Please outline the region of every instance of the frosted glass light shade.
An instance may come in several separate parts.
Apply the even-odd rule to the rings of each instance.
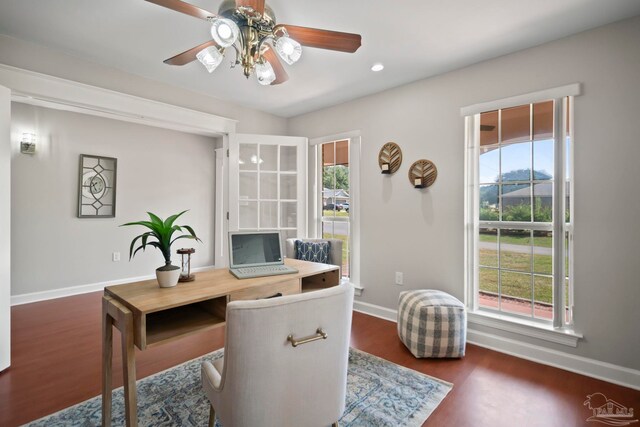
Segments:
[[[275,73],[270,63],[266,61],[261,63],[259,62],[255,64],[256,75],[258,82],[263,85],[270,85],[276,78]]]
[[[302,51],[301,44],[287,36],[281,36],[276,42],[275,48],[280,57],[288,64],[291,65],[299,60],[301,56]]]
[[[235,22],[229,19],[223,18],[219,18],[212,21],[211,33],[212,37],[216,43],[222,47],[228,47],[234,44],[238,38],[239,34],[239,29]]]
[[[213,46],[210,46],[197,53],[196,57],[205,67],[209,73],[213,72],[220,64],[223,59],[223,55],[219,52],[217,48]]]

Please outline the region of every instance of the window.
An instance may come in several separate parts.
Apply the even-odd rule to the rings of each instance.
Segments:
[[[572,135],[571,131],[572,97],[562,97],[485,111],[467,117],[467,223],[467,278],[472,297],[472,310],[498,313],[507,317],[522,318],[559,327],[572,324],[572,279],[570,258],[572,234],[570,189],[572,185]]]
[[[321,175],[321,192],[318,192],[319,199],[318,201],[321,211],[319,229],[322,238],[332,238],[342,240],[342,277],[348,280],[351,276],[352,214],[350,154],[350,140],[344,140],[328,142],[318,145]]]

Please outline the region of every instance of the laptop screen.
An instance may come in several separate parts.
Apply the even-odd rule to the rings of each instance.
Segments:
[[[230,267],[233,268],[275,264],[283,264],[283,256],[280,243],[280,232],[275,232],[234,232],[230,233]]]

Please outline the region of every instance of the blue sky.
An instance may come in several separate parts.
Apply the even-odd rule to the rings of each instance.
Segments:
[[[522,169],[528,169],[532,167],[530,159],[531,141],[502,146],[500,150],[496,149],[480,155],[480,169],[479,171],[480,183],[490,183],[495,182],[500,172],[500,153],[502,157],[502,173]],[[553,176],[554,169],[553,164],[554,153],[553,152],[553,139],[549,139],[533,142],[533,167],[534,171],[542,171],[551,176]]]

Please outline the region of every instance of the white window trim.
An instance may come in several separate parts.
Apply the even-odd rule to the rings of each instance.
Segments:
[[[551,99],[562,105],[562,100],[566,97],[581,95],[581,85],[577,83],[542,91],[473,105],[461,108],[461,113],[465,118],[464,230],[465,254],[464,252],[465,303],[469,311],[469,323],[476,324],[569,346],[576,347],[579,339],[583,338],[582,334],[574,331],[573,325],[564,325],[564,304],[554,304],[554,325],[548,324],[478,309],[478,272],[475,267],[478,263],[478,218],[476,210],[479,203],[478,178],[478,143],[480,136],[480,125],[476,123],[481,112],[511,107]],[[554,180],[555,188],[564,188],[565,146],[564,140],[562,144],[555,144],[555,153],[556,157],[555,176],[564,178]],[[555,135],[565,135],[564,121],[561,115],[565,108],[555,108]],[[560,260],[564,243],[564,226],[563,233],[554,233],[554,258]],[[573,205],[574,194],[573,159],[574,140],[572,141],[570,154],[572,168],[570,172],[571,193],[570,208],[573,223],[575,216]],[[554,198],[554,223],[559,218],[564,218],[564,197]],[[554,286],[554,301],[564,301],[564,286]],[[569,270],[573,274],[573,238],[570,232],[569,253]],[[562,282],[564,284],[564,261],[562,267],[553,277],[563,275]],[[573,311],[573,293],[570,287],[569,306]],[[570,107],[573,111],[573,101]]]
[[[312,187],[310,191],[314,195],[313,202],[309,207],[313,214],[313,223],[309,228],[311,237],[318,238],[320,234],[318,225],[321,219],[321,208],[318,204],[318,196],[322,189],[322,183],[319,148],[321,144],[340,140],[349,139],[350,196],[352,202],[350,209],[351,224],[350,233],[350,243],[351,259],[349,283],[353,286],[356,295],[361,295],[364,289],[360,281],[360,186],[361,139],[360,131],[349,131],[347,132],[310,139],[309,144],[315,147],[314,173],[316,178],[308,184]]]

